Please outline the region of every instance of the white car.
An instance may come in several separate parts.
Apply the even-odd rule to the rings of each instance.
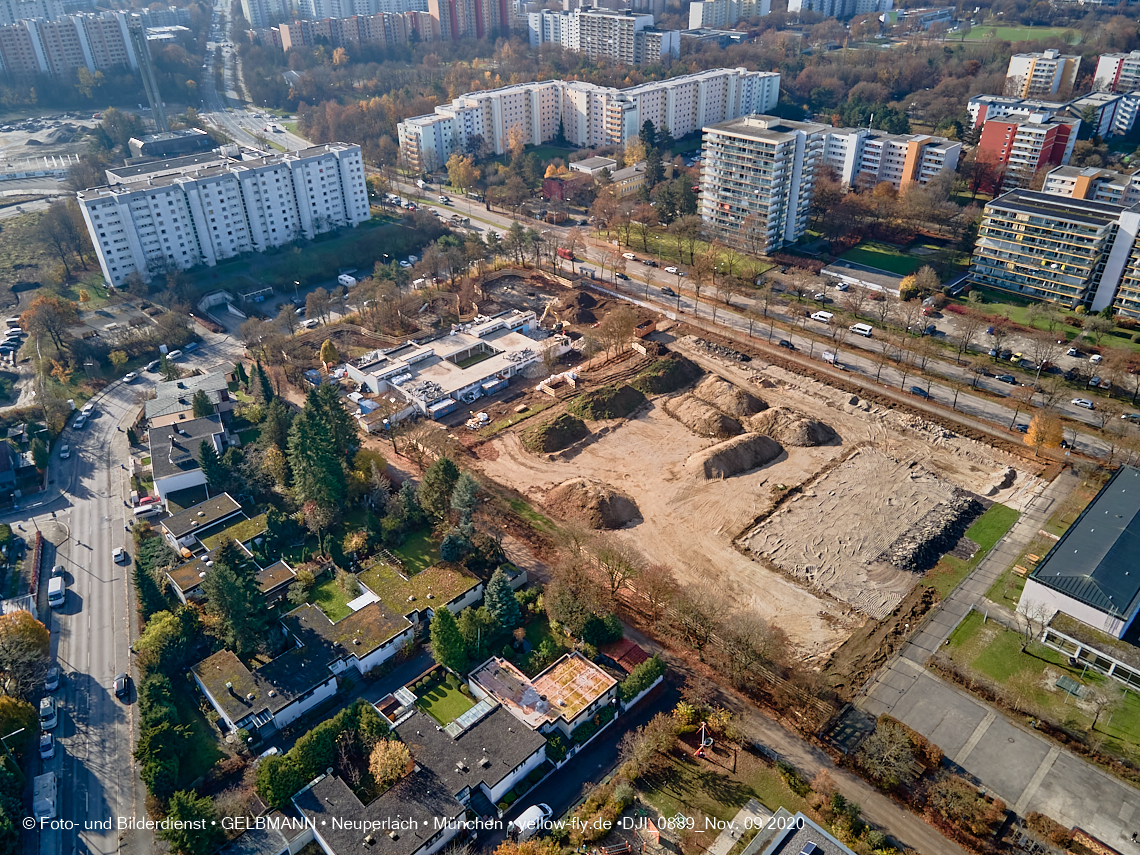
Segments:
[[[94,413],[95,407],[94,402],[88,402],[82,409],[81,411],[84,416],[90,417]]]
[[[400,267],[406,269],[411,268],[412,265],[408,262],[402,259],[399,263]]]
[[[1077,398],[1072,400],[1071,403],[1076,406],[1089,410],[1095,410],[1095,404],[1089,400]]]
[[[300,326],[305,329],[314,329],[319,325],[319,321],[315,319],[308,319],[302,322],[301,322]]]
[[[83,429],[87,423],[88,417],[87,415],[81,413],[75,420],[73,426],[76,429]]]
[[[621,258],[628,260],[636,260],[636,256],[632,253],[623,253]]]
[[[837,285],[837,290],[841,292],[845,292],[849,290],[849,287],[847,283],[841,283]]]
[[[677,267],[673,266],[670,266],[663,269],[666,273],[675,274],[679,272]]]
[[[123,381],[126,383],[131,383],[139,377],[138,372],[130,372],[123,377]]]
[[[127,554],[124,548],[120,547],[116,547],[113,551],[113,560],[117,565],[125,562],[127,558]]]
[[[64,444],[60,449],[59,455],[60,459],[68,459],[70,456],[70,447],[68,444]]]
[[[168,352],[167,357],[169,361],[174,361],[180,359],[183,355],[183,351],[176,349]]]

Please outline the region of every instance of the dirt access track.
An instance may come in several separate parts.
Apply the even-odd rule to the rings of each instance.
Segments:
[[[728,441],[700,436],[668,412],[666,402],[692,391],[692,387],[652,398],[628,419],[586,423],[595,435],[558,454],[535,454],[523,448],[518,429],[495,436],[477,463],[487,477],[514,488],[542,507],[552,489],[577,477],[607,485],[636,501],[641,516],[608,536],[628,540],[650,560],[674,568],[680,582],[720,591],[734,607],[752,610],[786,632],[802,657],[820,662],[869,618],[887,615],[915,585],[921,576],[874,560],[923,517],[960,491],[1015,505],[1028,476],[1018,469],[1020,459],[904,412],[878,406],[755,357],[751,363],[731,362],[688,337],[675,340],[659,332],[654,338],[766,404],[819,422],[836,432],[825,444],[802,447],[783,441],[774,457],[765,452],[755,468],[725,477],[709,477],[702,463],[717,446],[762,438],[754,428]]]

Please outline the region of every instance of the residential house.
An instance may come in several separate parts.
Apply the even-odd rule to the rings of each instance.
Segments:
[[[192,404],[195,393],[201,390],[206,394],[213,408],[213,413],[220,415],[233,410],[236,400],[230,393],[228,387],[228,375],[222,371],[159,383],[155,387],[155,398],[145,402],[145,416],[151,429],[193,419]]]
[[[197,542],[200,533],[218,524],[245,517],[240,504],[227,493],[223,493],[199,504],[195,505],[161,521],[158,525],[171,546],[177,551],[190,547]]]
[[[219,455],[226,449],[225,431],[219,415],[215,415],[150,429],[151,465],[155,491],[164,504],[171,493],[206,484],[206,479],[198,461],[200,446],[204,442],[212,446]]]

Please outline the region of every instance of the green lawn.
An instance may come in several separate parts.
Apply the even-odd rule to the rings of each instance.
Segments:
[[[978,544],[978,549],[970,560],[963,560],[951,555],[944,556],[926,576],[926,582],[937,590],[941,597],[946,597],[955,586],[973,570],[993,547],[1007,533],[1019,516],[1016,510],[1000,504],[994,504],[973,523],[966,533],[968,538]]]
[[[417,696],[416,705],[442,725],[446,726],[475,705],[472,699],[457,689],[441,682]]]
[[[246,430],[240,431],[238,435],[242,446],[247,446],[255,442],[260,437],[260,428],[254,427]]]
[[[403,560],[406,575],[412,576],[423,571],[440,560],[438,546],[431,538],[430,531],[421,529],[410,535],[404,544],[392,551]]]
[[[997,26],[984,24],[972,28],[970,32],[964,36],[964,40],[976,41],[990,39],[1013,42],[1034,41],[1063,37],[1066,32],[1072,32],[1074,40],[1072,44],[1080,43],[1080,34],[1074,31],[1058,27],[1023,27]]]
[[[329,576],[319,582],[311,589],[308,601],[320,607],[333,623],[337,622],[350,614],[351,610],[348,606],[349,598],[337,583],[335,577]]]
[[[179,776],[181,789],[189,789],[191,784],[206,774],[214,764],[225,756],[218,743],[217,733],[202,715],[196,699],[190,692],[189,683],[182,684],[178,681],[173,681],[174,687],[173,699],[176,707],[180,723],[188,728],[191,740],[190,744],[180,758]]]
[[[512,510],[529,523],[545,533],[552,535],[558,535],[561,530],[552,520],[533,509],[525,500],[517,499],[509,501]]]
[[[906,276],[926,264],[922,257],[909,256],[896,248],[872,241],[865,241],[839,257],[843,260],[860,264]]]

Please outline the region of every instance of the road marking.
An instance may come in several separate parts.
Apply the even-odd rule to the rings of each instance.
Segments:
[[[953,762],[961,766],[980,741],[992,723],[996,720],[997,714],[994,710],[988,710],[982,721],[978,724],[965,744],[953,758]]]
[[[1030,800],[1035,794],[1045,777],[1051,770],[1060,752],[1060,747],[1053,745],[1046,756],[1037,769],[1014,806],[1014,812],[1022,816]]]

